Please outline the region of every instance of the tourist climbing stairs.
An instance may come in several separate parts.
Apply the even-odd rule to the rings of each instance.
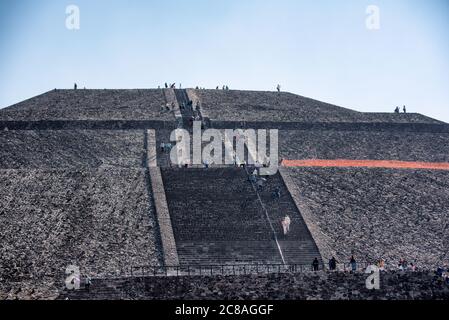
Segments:
[[[162,174],[180,262],[181,265],[242,264],[246,263],[275,264],[282,264],[282,260],[271,229],[256,194],[249,183],[245,170],[241,168],[177,169],[162,169]]]
[[[317,258],[322,266],[322,258],[311,234],[292,198],[279,172],[272,176],[265,176],[266,182],[260,190],[254,183],[253,186],[263,207],[266,211],[269,220],[273,228],[277,242],[283,255],[284,260],[286,264],[311,265],[314,259]],[[289,233],[285,234],[282,225],[282,221],[287,215],[291,220]],[[247,174],[251,174],[251,169],[249,169]]]

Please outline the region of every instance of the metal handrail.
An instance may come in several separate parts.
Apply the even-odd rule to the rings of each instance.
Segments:
[[[292,274],[315,273],[311,264],[266,264],[242,263],[240,264],[220,264],[198,265],[185,265],[167,266],[153,265],[131,266],[123,266],[116,270],[111,272],[99,272],[95,276],[91,270],[90,274],[92,280],[118,279],[123,278],[162,277],[209,276],[230,276],[245,275]],[[321,272],[342,272],[346,273],[352,271],[352,267],[350,263],[338,263],[336,269],[331,271],[327,264],[320,263],[318,269]],[[355,273],[365,272],[368,267],[375,263],[357,262]],[[399,270],[396,264],[391,264],[382,269],[382,271],[389,272],[414,272],[411,270]],[[430,266],[424,269],[418,268],[417,272],[427,272],[436,270],[435,266]],[[9,283],[20,283],[21,279],[29,279],[24,275],[23,277],[15,277],[13,282],[10,278]],[[42,277],[54,278],[56,274],[41,274]],[[60,271],[60,277],[65,278],[66,274]]]

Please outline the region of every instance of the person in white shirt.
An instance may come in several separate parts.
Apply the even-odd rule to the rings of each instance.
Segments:
[[[290,229],[291,220],[289,216],[288,215],[282,220],[282,224],[284,235],[285,236],[289,233]]]

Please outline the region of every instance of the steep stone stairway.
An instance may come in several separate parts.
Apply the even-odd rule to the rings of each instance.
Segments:
[[[170,137],[171,131],[169,130],[165,130],[161,129],[155,131],[155,135],[157,154],[157,163],[159,167],[170,167],[170,152],[166,150],[167,151],[162,151],[161,149],[161,145],[162,143],[166,144],[171,143],[173,146],[174,144],[175,143],[170,141]]]
[[[195,108],[196,106],[192,104],[192,105],[189,104],[190,100],[188,96],[187,91],[183,89],[176,89],[174,90],[175,92],[176,98],[180,107],[181,113],[183,120],[183,124],[184,128],[190,131],[191,127],[190,120],[191,118],[196,116],[198,113]]]
[[[162,176],[176,243],[180,265],[236,264],[257,263],[276,264],[280,263],[304,265],[310,265],[315,258],[322,260],[318,249],[280,174],[267,177],[268,181],[261,192],[248,181],[248,171],[254,170],[232,167],[190,168],[168,168],[168,154],[161,153],[158,158],[158,165],[162,166]],[[192,116],[201,116],[201,112],[189,104],[190,100],[186,90],[176,89],[172,91],[171,96],[180,107],[183,127],[192,133],[190,120]],[[284,237],[281,222],[287,214],[291,220],[290,233]],[[165,140],[169,141],[169,132],[158,132],[156,136],[157,144]],[[235,149],[236,141],[225,141],[225,148]],[[276,188],[280,189],[281,199],[274,198],[273,193]],[[245,146],[245,159],[253,155]]]
[[[260,197],[262,203],[267,212],[273,226],[276,236],[278,242],[284,257],[286,264],[311,265],[314,259],[318,258],[321,265],[322,259],[318,249],[311,235],[282,178],[279,172],[275,175],[267,177],[267,182],[261,191],[257,191]],[[281,222],[287,214],[291,220],[290,231],[285,237]],[[277,187],[281,195],[280,199],[272,196]]]
[[[180,265],[238,264],[248,263],[281,264],[282,260],[271,229],[256,194],[248,180],[245,170],[240,168],[213,168],[208,169],[163,169],[162,174],[176,242]]]

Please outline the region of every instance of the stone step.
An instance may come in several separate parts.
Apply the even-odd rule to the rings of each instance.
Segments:
[[[254,263],[282,263],[274,236],[261,206],[257,200],[257,196],[248,180],[245,170],[241,168],[211,168],[209,169],[187,169],[163,170],[163,177],[177,245],[180,264],[194,264],[235,263],[239,262]]]
[[[275,176],[270,176],[262,191],[258,191],[261,200],[267,210],[286,263],[289,264],[296,264],[307,265],[312,263],[313,259],[317,258],[322,262],[318,249],[309,231],[284,182],[280,174],[278,172]],[[289,233],[285,236],[282,225],[283,219],[288,215],[291,221]],[[280,199],[273,197],[273,193],[277,188],[281,195]]]

